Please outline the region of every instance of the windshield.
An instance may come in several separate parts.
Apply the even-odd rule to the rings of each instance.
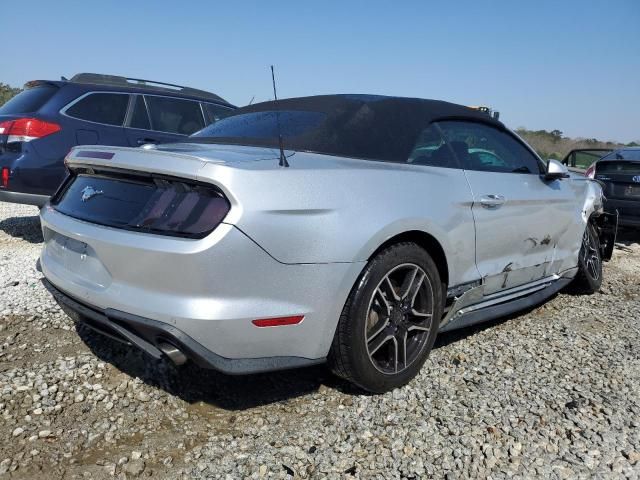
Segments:
[[[10,100],[0,107],[0,114],[15,114],[30,113],[38,111],[53,95],[58,89],[56,85],[43,84],[36,87],[26,89],[12,98]]]

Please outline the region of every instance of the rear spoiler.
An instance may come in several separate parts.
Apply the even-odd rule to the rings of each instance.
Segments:
[[[61,87],[64,82],[60,81],[40,80],[33,80],[26,82],[22,88],[27,89],[37,87],[43,85],[49,85],[57,87]]]

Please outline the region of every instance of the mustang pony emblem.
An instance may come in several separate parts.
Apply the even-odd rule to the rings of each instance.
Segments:
[[[82,202],[86,202],[95,196],[103,194],[104,192],[100,190],[96,190],[91,186],[86,186],[82,191],[82,196],[81,198]]]

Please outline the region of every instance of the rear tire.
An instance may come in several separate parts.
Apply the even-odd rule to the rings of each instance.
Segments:
[[[416,244],[407,242],[391,246],[378,253],[368,264],[351,292],[342,312],[328,358],[329,364],[335,374],[370,392],[382,393],[404,385],[416,376],[429,355],[436,337],[443,309],[442,285],[436,265],[427,252]]]
[[[600,290],[603,278],[602,271],[602,262],[600,244],[597,230],[592,222],[588,222],[584,232],[578,262],[578,272],[574,281],[581,293],[592,294]]]

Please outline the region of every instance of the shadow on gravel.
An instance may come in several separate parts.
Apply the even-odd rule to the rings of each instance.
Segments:
[[[617,236],[616,240],[616,244],[621,244],[625,246],[629,246],[635,244],[640,244],[640,229],[630,229],[626,228],[624,229],[620,229]]]
[[[472,336],[485,330],[490,329],[502,324],[518,318],[534,310],[543,304],[556,297],[555,295],[546,301],[534,306],[510,315],[491,320],[478,324],[456,330],[451,331],[438,334],[433,348],[435,349],[448,346],[448,345]]]
[[[201,368],[189,362],[185,366],[177,367],[167,361],[154,361],[136,349],[125,345],[98,334],[83,325],[77,324],[76,329],[81,339],[95,355],[103,361],[111,364],[129,376],[139,378],[148,385],[161,389],[191,404],[201,402],[230,411],[243,410],[293,399],[313,393],[324,387],[333,388],[347,395],[369,395],[353,385],[336,377],[324,366],[317,366],[300,369],[242,376],[230,376],[211,370]],[[485,330],[510,321],[538,307],[533,307],[522,312],[474,326],[441,334],[437,338],[434,349],[441,348]]]
[[[110,363],[127,375],[139,378],[148,385],[165,390],[169,394],[174,395],[189,403],[203,402],[227,410],[242,410],[282,401],[289,400],[315,392],[323,385],[330,386],[346,393],[360,393],[346,383],[332,376],[326,367],[320,366],[301,369],[243,376],[230,376],[211,370],[201,368],[190,362],[179,368],[167,361],[155,361],[136,349],[95,333],[81,324],[77,324],[76,329],[80,337],[93,353],[103,361]]]
[[[39,218],[36,214],[35,216],[12,217],[0,221],[0,230],[13,237],[17,238],[21,238],[29,242],[34,244],[43,242],[41,227]]]

